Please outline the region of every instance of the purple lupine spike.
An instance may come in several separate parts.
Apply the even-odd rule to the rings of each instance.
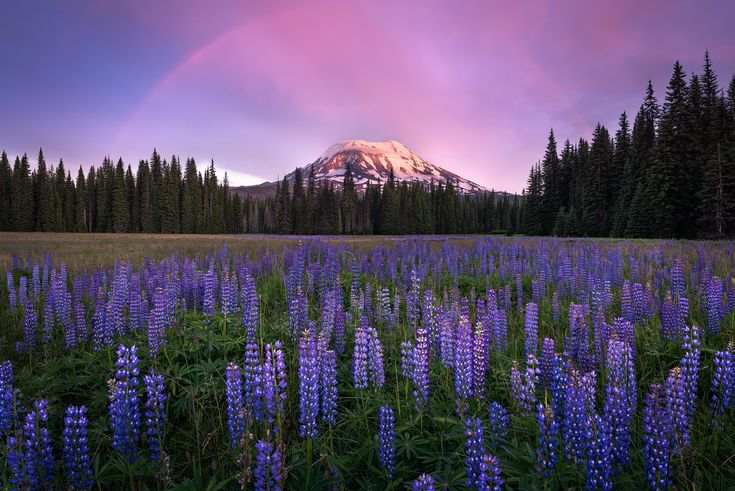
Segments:
[[[413,351],[414,347],[411,341],[405,341],[401,343],[401,365],[402,377],[413,380]]]
[[[395,468],[395,438],[394,423],[395,421],[394,412],[389,406],[385,405],[379,408],[379,432],[378,436],[379,444],[379,459],[382,467],[388,474],[389,479],[392,479]]]
[[[515,278],[516,282],[516,294],[517,308],[518,312],[522,312],[523,308],[523,293],[522,276],[518,273]]]
[[[338,301],[335,309],[334,328],[334,345],[335,351],[339,354],[344,353],[345,347],[345,312],[341,301]]]
[[[253,341],[257,338],[257,330],[259,319],[259,300],[257,295],[256,280],[246,271],[243,276],[243,281],[241,293],[243,308],[243,320],[242,325],[246,332],[246,339]]]
[[[230,436],[230,443],[233,449],[239,446],[244,434],[245,424],[243,410],[244,405],[243,396],[243,380],[242,373],[239,366],[233,363],[229,363],[226,370],[226,395],[228,424]]]
[[[442,312],[439,317],[438,323],[440,328],[440,353],[442,362],[446,367],[451,368],[454,366],[455,342],[454,328],[449,316],[446,312]]]
[[[436,483],[434,479],[431,475],[425,474],[421,474],[417,479],[413,481],[412,486],[412,491],[435,491],[435,487]]]
[[[88,337],[88,333],[87,329],[85,308],[83,303],[79,300],[75,305],[75,320],[76,324],[75,329],[76,339],[76,343],[82,343],[86,341]]]
[[[665,388],[666,399],[669,411],[672,421],[672,438],[673,452],[678,453],[687,448],[691,444],[689,419],[686,413],[686,390],[683,369],[679,366],[671,369],[666,379]]]
[[[332,350],[326,350],[321,353],[321,365],[320,369],[321,387],[321,410],[322,420],[331,424],[336,424],[337,404],[337,365],[336,352]]]
[[[63,446],[63,456],[65,473],[69,487],[74,490],[87,490],[93,485],[93,474],[87,432],[88,421],[86,417],[87,406],[69,406],[66,410],[64,420],[64,429],[62,434]]]
[[[458,406],[459,407],[473,396],[473,388],[472,363],[473,359],[471,326],[469,318],[465,314],[461,314],[457,330],[455,344],[455,360],[454,364],[455,374],[455,390]]]
[[[15,418],[15,403],[14,380],[12,361],[7,360],[0,363],[0,437],[8,434],[13,427]]]
[[[701,352],[700,347],[700,336],[698,327],[693,325],[687,328],[684,334],[684,341],[683,346],[685,354],[681,362],[684,377],[686,413],[689,419],[690,424],[696,408],[696,401],[697,395]]]
[[[300,384],[299,391],[300,397],[299,436],[302,438],[313,439],[317,433],[316,423],[319,410],[319,354],[317,348],[317,342],[313,335],[310,331],[305,331],[299,339],[299,380]]]
[[[371,384],[375,390],[383,387],[385,379],[383,356],[383,350],[382,345],[379,340],[377,331],[372,326],[369,330],[368,357],[369,358],[370,378]]]
[[[547,404],[538,403],[536,406],[536,417],[539,428],[538,446],[536,451],[537,455],[537,466],[540,472],[548,479],[558,459],[557,455],[560,442],[559,435],[559,423],[551,407]]]
[[[595,372],[590,372],[583,375],[571,368],[569,375],[563,406],[562,437],[564,444],[564,451],[566,458],[576,463],[583,462],[587,455],[589,447],[592,415],[594,411],[594,394]]]
[[[650,389],[644,400],[643,419],[643,456],[647,482],[652,490],[664,490],[669,488],[671,484],[670,475],[671,471],[672,425],[671,417],[663,388],[657,384],[651,384]]]
[[[715,417],[722,415],[727,408],[732,404],[735,387],[735,358],[733,354],[733,346],[731,344],[726,351],[716,351],[713,361],[714,368],[711,389],[711,405],[712,412]]]
[[[165,403],[167,398],[165,393],[163,376],[156,374],[152,368],[150,374],[143,376],[144,380],[146,393],[145,411],[146,435],[152,461],[158,462],[161,451],[161,442],[163,435],[163,426],[166,420]]]
[[[35,348],[36,342],[36,333],[38,322],[35,308],[32,302],[30,300],[26,301],[24,306],[25,308],[23,324],[24,328],[24,351],[29,352]]]
[[[497,350],[502,350],[507,348],[507,316],[504,310],[496,310],[495,313],[493,325],[493,347]]]
[[[8,453],[6,458],[11,471],[10,483],[12,489],[44,489],[50,487],[54,477],[53,473],[54,463],[50,435],[46,425],[48,421],[47,400],[37,400],[34,406],[34,410],[29,412],[26,416],[23,425],[16,434],[8,438]]]
[[[719,277],[713,276],[710,281],[707,288],[706,295],[707,330],[707,334],[719,334],[723,291],[722,281]]]
[[[635,412],[636,389],[632,350],[627,343],[613,339],[608,343],[606,363],[608,371],[608,379],[606,389],[606,399],[603,411],[604,419],[608,425],[614,463],[622,468],[628,467],[629,459],[629,452],[631,425]]]
[[[468,418],[465,422],[465,435],[467,438],[465,446],[465,466],[467,474],[467,486],[471,488],[477,488],[480,481],[481,468],[483,461],[483,456],[485,453],[485,446],[481,421],[479,418]]]
[[[262,418],[262,401],[258,400],[257,394],[263,391],[260,385],[260,380],[261,368],[260,364],[258,344],[252,341],[247,341],[245,345],[245,350],[243,368],[243,392],[245,405],[247,409],[247,414],[248,418],[255,417],[259,422]]]
[[[611,479],[612,469],[612,447],[609,434],[609,427],[607,423],[600,415],[595,413],[591,418],[590,433],[590,440],[588,446],[589,452],[585,462],[586,472],[586,489],[595,490],[607,491],[613,488]]]
[[[676,315],[672,298],[670,294],[667,294],[664,299],[661,312],[662,328],[662,332],[663,338],[671,341],[675,339],[678,322]]]
[[[19,304],[18,301],[17,293],[15,288],[13,275],[12,271],[6,271],[6,283],[8,292],[9,306],[10,310],[15,310]]]
[[[554,340],[550,338],[544,338],[542,342],[540,362],[539,366],[540,372],[540,383],[542,388],[546,389],[550,389],[550,386],[555,358],[556,357]]]
[[[269,442],[260,439],[255,445],[256,451],[256,466],[254,474],[255,478],[255,490],[281,491],[285,474],[282,453]]]
[[[216,307],[216,300],[217,278],[211,266],[205,276],[204,283],[204,290],[202,314],[209,319],[215,315]]]
[[[504,484],[504,480],[501,475],[501,471],[498,458],[491,454],[483,454],[476,486],[477,491],[501,491]]]
[[[437,310],[435,304],[434,292],[430,289],[424,290],[424,292],[421,310],[422,314],[422,319],[421,324],[427,332],[428,340],[429,344],[434,350],[438,350],[439,344],[439,336],[437,320]],[[418,335],[418,328],[417,330],[417,337]]]
[[[526,356],[537,353],[538,345],[538,308],[537,304],[533,302],[529,302],[526,306],[525,321],[524,325],[525,329],[525,352]]]
[[[552,298],[552,318],[553,322],[559,322],[561,309],[558,291],[554,291]]]
[[[153,307],[149,313],[148,326],[148,339],[149,355],[155,357],[166,344],[166,330],[165,299],[164,293],[161,288],[157,288],[153,295]]]
[[[477,323],[474,335],[472,339],[473,347],[472,372],[473,379],[472,384],[475,397],[481,400],[485,399],[486,380],[488,368],[490,340],[490,333],[483,327],[482,323]]]
[[[498,402],[494,400],[489,406],[489,429],[491,438],[502,438],[507,434],[509,421],[509,415],[507,409]]]
[[[430,347],[429,332],[427,328],[422,326],[417,328],[416,333],[416,345],[410,352],[410,375],[414,385],[414,389],[413,394],[416,400],[416,406],[419,411],[428,407],[430,390],[429,367],[429,353]]]
[[[366,330],[359,326],[355,333],[355,337],[353,357],[353,382],[356,389],[366,389],[368,386],[368,352],[369,336]]]
[[[141,417],[137,389],[139,382],[139,360],[137,356],[137,346],[132,346],[128,348],[121,344],[117,350],[116,372],[114,381],[110,384],[109,407],[110,423],[113,431],[112,448],[119,452],[131,463],[135,462]]]
[[[513,399],[520,414],[527,416],[531,415],[535,407],[536,401],[535,391],[538,384],[538,378],[539,372],[537,358],[532,354],[528,354],[525,373],[521,374],[518,366],[518,362],[514,361],[511,370],[511,390]]]

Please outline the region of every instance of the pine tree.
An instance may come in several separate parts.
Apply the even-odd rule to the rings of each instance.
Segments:
[[[130,222],[129,211],[129,203],[127,195],[127,188],[125,182],[125,176],[123,163],[122,159],[119,159],[115,169],[115,174],[112,192],[112,231],[116,233],[125,233],[129,231]]]
[[[355,233],[357,217],[356,215],[358,198],[350,162],[347,161],[343,181],[341,200],[341,212],[343,225],[341,232],[347,234]]]
[[[2,151],[0,158],[0,231],[10,231],[12,227],[11,213],[12,215],[11,203],[11,199],[13,176],[8,157],[5,151]]]
[[[284,175],[279,191],[279,198],[276,207],[276,225],[278,233],[283,234],[290,234],[292,229],[291,216],[291,199],[288,179]]]
[[[380,212],[380,233],[387,235],[396,235],[400,233],[400,216],[399,218],[400,209],[399,196],[396,187],[394,170],[391,167],[388,180],[382,190]]]
[[[586,234],[590,236],[609,236],[609,208],[607,203],[608,195],[607,191],[609,184],[606,180],[609,168],[612,164],[613,154],[613,146],[606,128],[598,123],[593,133],[586,176],[586,183],[583,196],[583,223]]]
[[[548,142],[545,154],[541,164],[542,191],[541,210],[541,230],[543,234],[547,234],[551,233],[555,215],[561,205],[559,184],[560,170],[560,165],[554,133],[552,128],[549,135]]]
[[[524,228],[524,233],[528,235],[541,235],[543,232],[543,178],[540,164],[538,164],[531,169],[527,183],[526,192],[524,199],[524,214],[523,218]]]
[[[77,192],[75,202],[75,232],[90,232],[90,199],[85,176],[82,167],[80,166],[77,177],[76,184]]]
[[[32,231],[34,228],[34,203],[33,188],[27,156],[25,153],[21,158],[16,158],[13,171],[12,193],[11,198],[11,205],[13,220],[13,229],[17,231]]]
[[[294,174],[294,183],[291,204],[292,225],[293,233],[299,235],[303,235],[308,232],[307,221],[306,196],[304,191],[302,170],[300,168],[296,168]]]
[[[633,189],[635,185],[632,174],[631,159],[631,140],[630,129],[627,115],[624,111],[619,118],[618,129],[615,136],[615,147],[614,151],[613,164],[619,176],[619,184],[613,194],[615,198],[615,203],[613,211],[612,235],[618,237],[623,235],[627,224],[630,201],[634,191]]]

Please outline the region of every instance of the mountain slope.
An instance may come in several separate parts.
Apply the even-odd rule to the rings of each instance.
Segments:
[[[419,182],[425,185],[451,182],[463,192],[472,194],[487,191],[484,187],[444,169],[423,159],[404,145],[394,140],[375,142],[360,140],[347,140],[329,147],[316,161],[303,167],[302,171],[305,181],[312,166],[317,180],[327,179],[341,186],[348,163],[351,167],[356,185],[361,190],[369,183],[383,183],[387,181],[392,168],[397,181]],[[241,187],[234,190],[240,194],[260,197],[275,194],[275,183],[268,182],[255,186]],[[292,183],[295,171],[285,176]]]

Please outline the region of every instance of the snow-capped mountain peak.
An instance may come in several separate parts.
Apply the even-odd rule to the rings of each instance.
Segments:
[[[345,140],[330,147],[315,161],[302,169],[305,179],[313,165],[316,179],[336,180],[340,185],[349,162],[357,187],[362,188],[370,182],[374,183],[387,182],[392,167],[396,181],[416,181],[426,185],[432,182],[436,184],[450,181],[462,191],[472,193],[486,191],[483,187],[446,170],[423,159],[400,142],[393,140],[375,142],[362,140]]]

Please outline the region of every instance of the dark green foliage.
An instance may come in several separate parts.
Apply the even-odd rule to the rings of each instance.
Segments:
[[[596,125],[590,148],[582,138],[576,147],[566,143],[559,160],[555,158],[556,146],[552,131],[541,168],[542,180],[540,202],[538,206],[537,166],[532,167],[528,180],[525,230],[529,233],[577,234],[591,236],[610,236],[684,238],[722,238],[735,236],[735,81],[724,92],[720,87],[708,53],[705,53],[703,75],[693,75],[687,84],[685,70],[679,62],[675,63],[662,108],[658,104],[651,81],[647,85],[644,98],[630,131],[627,113],[622,113],[613,142],[603,125]]]

